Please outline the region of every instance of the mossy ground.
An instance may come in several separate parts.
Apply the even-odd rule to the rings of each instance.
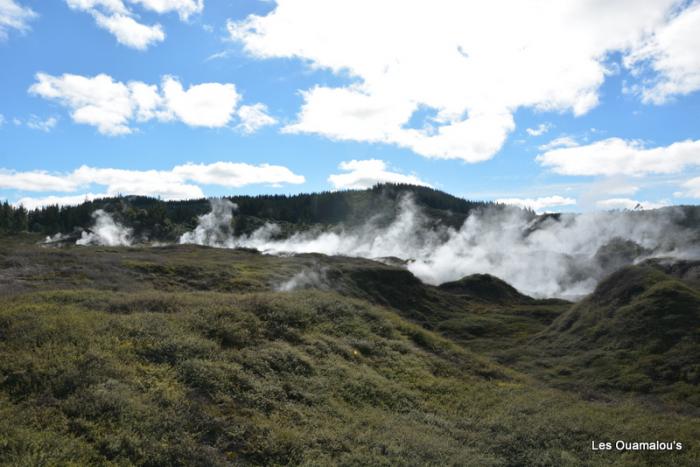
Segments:
[[[216,250],[185,246],[158,248],[42,248],[24,240],[0,246],[0,461],[6,465],[634,465],[699,465],[700,457],[698,416],[646,405],[635,397],[590,401],[577,392],[552,388],[535,377],[495,362],[490,356],[506,345],[520,345],[549,326],[569,305],[562,302],[495,304],[478,297],[463,297],[410,282],[401,270],[365,260],[317,256],[273,257],[246,251]],[[686,448],[679,452],[592,452],[590,442],[619,440],[681,440]],[[330,271],[330,287],[275,293],[275,286],[307,267]]]
[[[690,282],[675,277],[650,263],[625,268],[615,273],[602,282],[593,294],[572,307],[555,320],[551,326],[520,347],[501,352],[501,361],[521,369],[559,387],[572,388],[590,393],[635,394],[678,411],[700,413],[700,291]],[[692,268],[700,268],[697,262]]]

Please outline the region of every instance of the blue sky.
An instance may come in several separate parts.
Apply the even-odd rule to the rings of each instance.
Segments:
[[[696,203],[700,196],[700,40],[700,5],[696,2],[664,0],[640,2],[552,2],[551,11],[539,11],[527,2],[510,2],[494,7],[442,2],[382,2],[349,1],[58,0],[54,1],[0,0],[0,199],[32,206],[53,202],[70,203],[93,195],[137,193],[173,199],[204,195],[306,192],[368,186],[379,181],[404,181],[426,184],[463,197],[507,201],[545,211],[643,207]]]

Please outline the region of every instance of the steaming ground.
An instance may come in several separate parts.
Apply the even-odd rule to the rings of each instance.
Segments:
[[[313,268],[304,268],[288,280],[280,284],[276,288],[277,291],[286,292],[305,288],[326,289],[330,289],[329,281],[326,274],[326,269],[316,264]]]
[[[45,239],[44,243],[54,243],[70,241],[74,240],[76,245],[85,246],[91,245],[112,246],[131,246],[134,241],[133,234],[133,230],[117,222],[110,214],[100,209],[95,211],[92,215],[94,222],[93,226],[87,231],[83,231],[79,233],[79,237],[75,240],[75,234],[64,234],[60,233],[50,236]]]
[[[470,215],[460,229],[433,226],[410,196],[402,198],[397,216],[388,225],[378,216],[359,228],[347,229],[339,226],[330,230],[298,233],[286,238],[280,238],[280,227],[270,222],[249,235],[234,236],[231,227],[236,207],[231,201],[213,199],[211,212],[200,217],[196,229],[181,236],[179,242],[222,248],[254,248],[266,254],[315,253],[380,259],[390,257],[399,258],[407,262],[406,267],[424,282],[435,285],[476,273],[487,273],[503,279],[524,293],[537,297],[558,297],[574,299],[591,292],[601,278],[622,266],[654,256],[667,256],[679,258],[698,257],[697,233],[681,227],[683,211],[671,208],[652,212],[602,212],[531,218],[521,209],[485,210]],[[129,245],[132,241],[129,229],[117,223],[105,211],[96,211],[93,232],[83,234],[77,244]],[[302,285],[324,282],[317,272],[302,271],[290,283],[279,286],[287,291]]]
[[[76,244],[83,245],[128,246],[132,244],[132,230],[116,222],[108,213],[103,210],[98,210],[93,213],[95,224],[91,232],[83,232],[80,239],[77,240]]]

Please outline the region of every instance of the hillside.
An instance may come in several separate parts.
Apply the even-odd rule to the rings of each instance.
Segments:
[[[494,362],[488,355],[497,348],[522,342],[542,331],[569,306],[567,302],[529,299],[489,276],[466,277],[458,288],[425,286],[401,268],[363,259],[317,255],[269,256],[252,251],[177,245],[156,248],[44,247],[34,244],[38,238],[13,236],[0,242],[0,458],[5,465],[63,464],[214,465],[370,465],[571,465],[616,463],[620,465],[697,465],[700,451],[692,445],[700,436],[696,417],[648,407],[623,398],[603,403],[584,399],[576,393],[549,388],[524,373]],[[589,443],[596,439],[682,440],[687,449],[673,452],[592,452]]]
[[[663,260],[651,260],[636,266],[624,267],[601,282],[593,293],[557,318],[551,325],[523,348],[509,354],[534,373],[565,387],[656,395],[670,404],[685,403],[700,408],[700,292],[697,279],[700,261],[670,262]]]
[[[517,290],[505,282],[488,274],[475,274],[456,281],[442,283],[439,287],[440,289],[457,295],[461,295],[498,303],[528,303],[533,301],[531,298],[518,292]]]
[[[692,257],[699,240],[697,207],[659,209],[655,211],[541,215],[487,203],[473,203],[422,187],[381,185],[370,190],[281,197],[272,196],[169,202],[139,197],[122,197],[30,212],[4,206],[0,238],[0,464],[155,465],[515,465],[697,465],[699,432],[700,262],[681,258]],[[686,449],[676,452],[593,452],[589,443],[594,439],[682,440]]]

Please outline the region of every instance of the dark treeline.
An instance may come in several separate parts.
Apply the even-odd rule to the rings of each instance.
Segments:
[[[401,184],[382,184],[366,190],[329,191],[311,194],[281,195],[233,196],[225,197],[236,204],[236,231],[245,232],[260,225],[262,221],[269,220],[294,224],[357,224],[379,214],[387,214],[387,219],[398,210],[398,200],[408,194],[432,217],[446,224],[458,227],[472,210],[498,205],[487,202],[468,201],[431,188]],[[155,198],[140,196],[121,196],[88,201],[76,206],[48,206],[29,211],[22,207],[15,207],[5,202],[0,213],[0,231],[28,231],[51,235],[57,233],[69,233],[79,229],[89,228],[93,221],[92,214],[100,208],[111,213],[121,222],[133,229],[136,235],[146,234],[151,238],[169,238],[195,226],[198,217],[210,210],[208,199],[200,199],[177,201],[163,201]]]
[[[469,201],[431,188],[404,184],[381,184],[365,190],[352,190],[291,195],[225,196],[237,206],[233,228],[237,235],[248,234],[268,221],[279,223],[287,233],[305,229],[309,226],[328,226],[342,223],[349,226],[364,224],[369,218],[390,223],[398,211],[401,199],[408,194],[432,221],[456,228],[460,227],[471,212],[487,208],[504,209],[505,205],[489,202]],[[0,232],[30,232],[52,235],[58,233],[66,234],[88,229],[93,225],[93,214],[100,209],[107,211],[118,221],[132,229],[136,238],[168,241],[197,226],[198,217],[210,211],[209,199],[168,201],[142,196],[119,196],[88,201],[76,206],[48,206],[32,210],[11,205],[7,202],[0,204]],[[685,228],[698,228],[700,224],[700,206],[678,206],[663,209],[665,213],[672,215],[676,224]],[[659,214],[655,211],[636,211],[632,214],[642,220],[652,220]],[[541,222],[550,217],[559,218],[558,213],[540,216]],[[524,210],[525,214],[534,218],[538,216],[531,210]]]
[[[20,206],[16,208],[5,201],[0,207],[0,231],[19,232],[28,230],[28,212],[24,207]]]
[[[484,202],[468,201],[431,188],[404,184],[382,184],[366,190],[327,191],[313,194],[241,196],[227,197],[237,205],[239,214],[279,220],[294,223],[321,224],[353,223],[365,221],[368,216],[395,210],[399,199],[407,194],[411,194],[416,203],[421,207],[458,214],[467,215],[474,209],[490,206],[494,203]]]

